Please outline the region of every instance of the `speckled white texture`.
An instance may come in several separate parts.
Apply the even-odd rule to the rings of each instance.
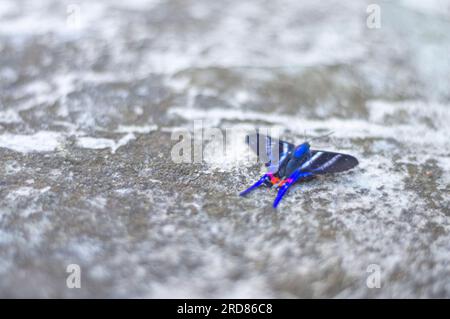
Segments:
[[[449,106],[450,40],[449,1],[380,1],[382,29],[366,28],[368,1],[154,1],[108,1],[4,0],[0,2],[0,248],[0,297],[217,297],[221,298],[262,297],[378,297],[450,297],[450,228],[450,155]],[[244,200],[236,195],[265,172],[262,166],[249,163],[243,139],[232,139],[227,154],[220,153],[221,143],[206,143],[202,164],[175,164],[170,160],[171,131],[193,130],[193,120],[203,120],[204,127],[246,129],[261,127],[276,129],[292,142],[302,142],[304,137],[335,131],[331,138],[315,141],[311,147],[345,152],[357,156],[361,164],[351,172],[322,178],[300,185],[285,198],[277,212],[269,208],[276,192],[262,188]],[[67,264],[80,264],[83,276],[81,289],[68,289],[65,285]],[[370,263],[381,267],[381,289],[369,289],[366,283]]]

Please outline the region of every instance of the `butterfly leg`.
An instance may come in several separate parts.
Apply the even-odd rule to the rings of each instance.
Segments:
[[[239,196],[244,196],[255,189],[263,185],[270,187],[276,183],[280,182],[279,181],[279,178],[274,176],[272,173],[268,173],[266,174],[265,174],[255,183],[247,189],[239,194],[241,195]]]
[[[290,187],[302,178],[307,177],[312,175],[312,173],[308,172],[302,172],[298,170],[293,173],[286,179],[282,180],[279,185],[279,190],[276,198],[273,204],[273,207],[276,208],[283,197]]]

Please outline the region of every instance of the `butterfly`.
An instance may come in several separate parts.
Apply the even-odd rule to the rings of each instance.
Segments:
[[[358,160],[353,156],[347,154],[318,150],[312,150],[308,141],[296,146],[294,144],[268,136],[258,133],[246,136],[246,142],[249,146],[258,156],[258,160],[264,162],[268,168],[268,172],[261,177],[258,181],[240,194],[243,197],[255,189],[262,186],[270,187],[275,186],[278,188],[278,193],[273,203],[273,207],[276,208],[284,196],[292,185],[302,180],[310,179],[317,175],[342,172],[353,168],[358,165]]]

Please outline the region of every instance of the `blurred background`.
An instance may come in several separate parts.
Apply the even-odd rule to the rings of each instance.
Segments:
[[[450,2],[444,0],[422,1],[204,1],[113,0],[105,1],[0,0],[0,297],[137,297],[160,298],[281,297],[285,298],[450,297],[450,129]],[[171,133],[181,128],[192,130],[194,120],[202,120],[205,127],[278,128],[291,142],[302,142],[304,131],[313,136],[332,130],[334,138],[317,141],[312,146],[349,153],[358,157],[361,166],[347,173],[311,181],[288,195],[277,212],[270,208],[275,192],[261,189],[246,200],[236,195],[263,173],[260,165],[243,165],[220,157],[212,146],[201,164],[177,164],[170,161]],[[80,288],[68,286],[71,263],[80,266]]]

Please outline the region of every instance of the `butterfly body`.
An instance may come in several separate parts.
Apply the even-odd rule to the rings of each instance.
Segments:
[[[305,142],[306,143],[301,144],[293,151],[288,153],[285,160],[280,165],[277,172],[280,177],[285,177],[289,176],[299,167],[310,157],[310,147],[309,143]]]
[[[247,142],[252,149],[257,153],[258,159],[264,161],[269,168],[269,172],[264,175],[254,184],[239,195],[244,196],[253,190],[263,185],[269,187],[275,186],[278,187],[278,193],[273,205],[275,209],[283,197],[287,192],[291,186],[299,181],[310,179],[316,175],[341,172],[352,168],[359,164],[357,159],[351,155],[325,151],[311,150],[309,142],[305,142],[295,147],[295,145],[290,143],[257,133],[256,136],[247,136]],[[266,147],[259,147],[264,144]]]

